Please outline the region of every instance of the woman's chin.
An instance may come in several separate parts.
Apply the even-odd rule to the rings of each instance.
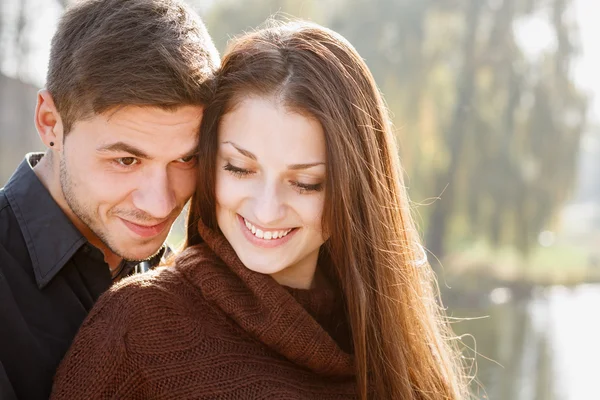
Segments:
[[[279,272],[285,268],[278,262],[274,260],[270,262],[267,260],[258,260],[254,259],[250,260],[246,260],[246,261],[242,258],[241,260],[245,267],[255,272],[267,275],[271,275]]]

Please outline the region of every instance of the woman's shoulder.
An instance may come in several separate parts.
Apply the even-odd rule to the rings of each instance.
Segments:
[[[147,272],[130,276],[123,279],[113,285],[103,296],[109,298],[113,301],[127,302],[132,301],[139,306],[138,302],[142,300],[149,300],[153,298],[163,299],[175,295],[182,289],[181,284],[184,279],[174,266],[161,266]]]
[[[200,293],[191,286],[177,268],[169,266],[157,268],[151,271],[126,278],[115,284],[100,297],[79,330],[70,349],[61,365],[57,376],[61,386],[72,376],[84,380],[89,378],[88,371],[98,371],[99,365],[103,366],[115,376],[131,374],[132,369],[140,371],[147,367],[158,369],[167,356],[177,349],[187,350],[205,340],[205,325],[210,323],[207,319],[198,317],[206,314],[205,302]]]
[[[180,253],[173,256],[173,262],[167,266],[160,266],[142,274],[136,274],[123,279],[112,286],[105,295],[106,297],[117,298],[121,301],[131,299],[137,303],[140,300],[149,297],[157,297],[162,299],[175,296],[188,289],[187,280],[184,270],[191,268],[193,269],[206,263],[216,263],[217,259],[213,252],[204,244],[199,244],[185,249]]]
[[[190,298],[189,293],[193,292],[180,272],[172,266],[162,266],[150,271],[128,277],[116,283],[99,298],[85,322],[90,323],[97,319],[107,319],[117,326],[124,325],[130,326],[140,319],[165,313],[167,309],[171,311],[188,308],[184,305]]]
[[[173,266],[160,267],[146,273],[126,278],[116,284],[101,296],[84,323],[81,330],[86,331],[100,332],[123,344],[130,351],[141,353],[154,352],[164,340],[188,341],[202,338],[208,309],[206,302],[200,292],[188,283],[183,275]]]
[[[208,263],[217,262],[203,244],[188,248],[176,257],[174,265],[159,267],[147,272],[128,277],[116,283],[100,297],[88,317],[85,324],[94,324],[96,320],[100,319],[111,325],[114,329],[131,331],[157,320],[167,321],[175,319],[193,318],[205,313],[208,306],[201,289],[194,281],[195,275],[206,269]]]

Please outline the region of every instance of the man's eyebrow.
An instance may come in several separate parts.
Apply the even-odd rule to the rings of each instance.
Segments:
[[[138,158],[147,159],[152,159],[145,152],[133,146],[123,142],[117,142],[97,148],[97,151],[102,152],[123,152],[128,153]]]
[[[229,144],[235,148],[238,152],[247,157],[255,161],[257,160],[256,156],[252,153],[249,151],[244,149],[229,141],[226,141],[222,143],[225,144]]]

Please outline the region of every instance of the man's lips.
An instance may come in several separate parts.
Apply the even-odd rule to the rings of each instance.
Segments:
[[[160,234],[169,223],[170,220],[168,219],[158,224],[149,226],[150,225],[140,225],[129,221],[122,218],[120,218],[121,220],[131,231],[140,236],[146,238],[152,237]]]

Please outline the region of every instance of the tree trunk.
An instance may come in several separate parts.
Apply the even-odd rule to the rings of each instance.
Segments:
[[[480,12],[483,2],[479,0],[470,0],[465,15],[466,31],[463,52],[463,66],[457,77],[457,100],[451,124],[447,132],[446,139],[449,152],[449,165],[447,170],[438,172],[436,182],[436,195],[441,197],[434,205],[434,209],[429,221],[426,245],[429,251],[436,257],[440,259],[444,256],[449,217],[452,213],[457,171],[461,157],[469,113],[475,91],[476,59],[475,61],[476,43]]]

